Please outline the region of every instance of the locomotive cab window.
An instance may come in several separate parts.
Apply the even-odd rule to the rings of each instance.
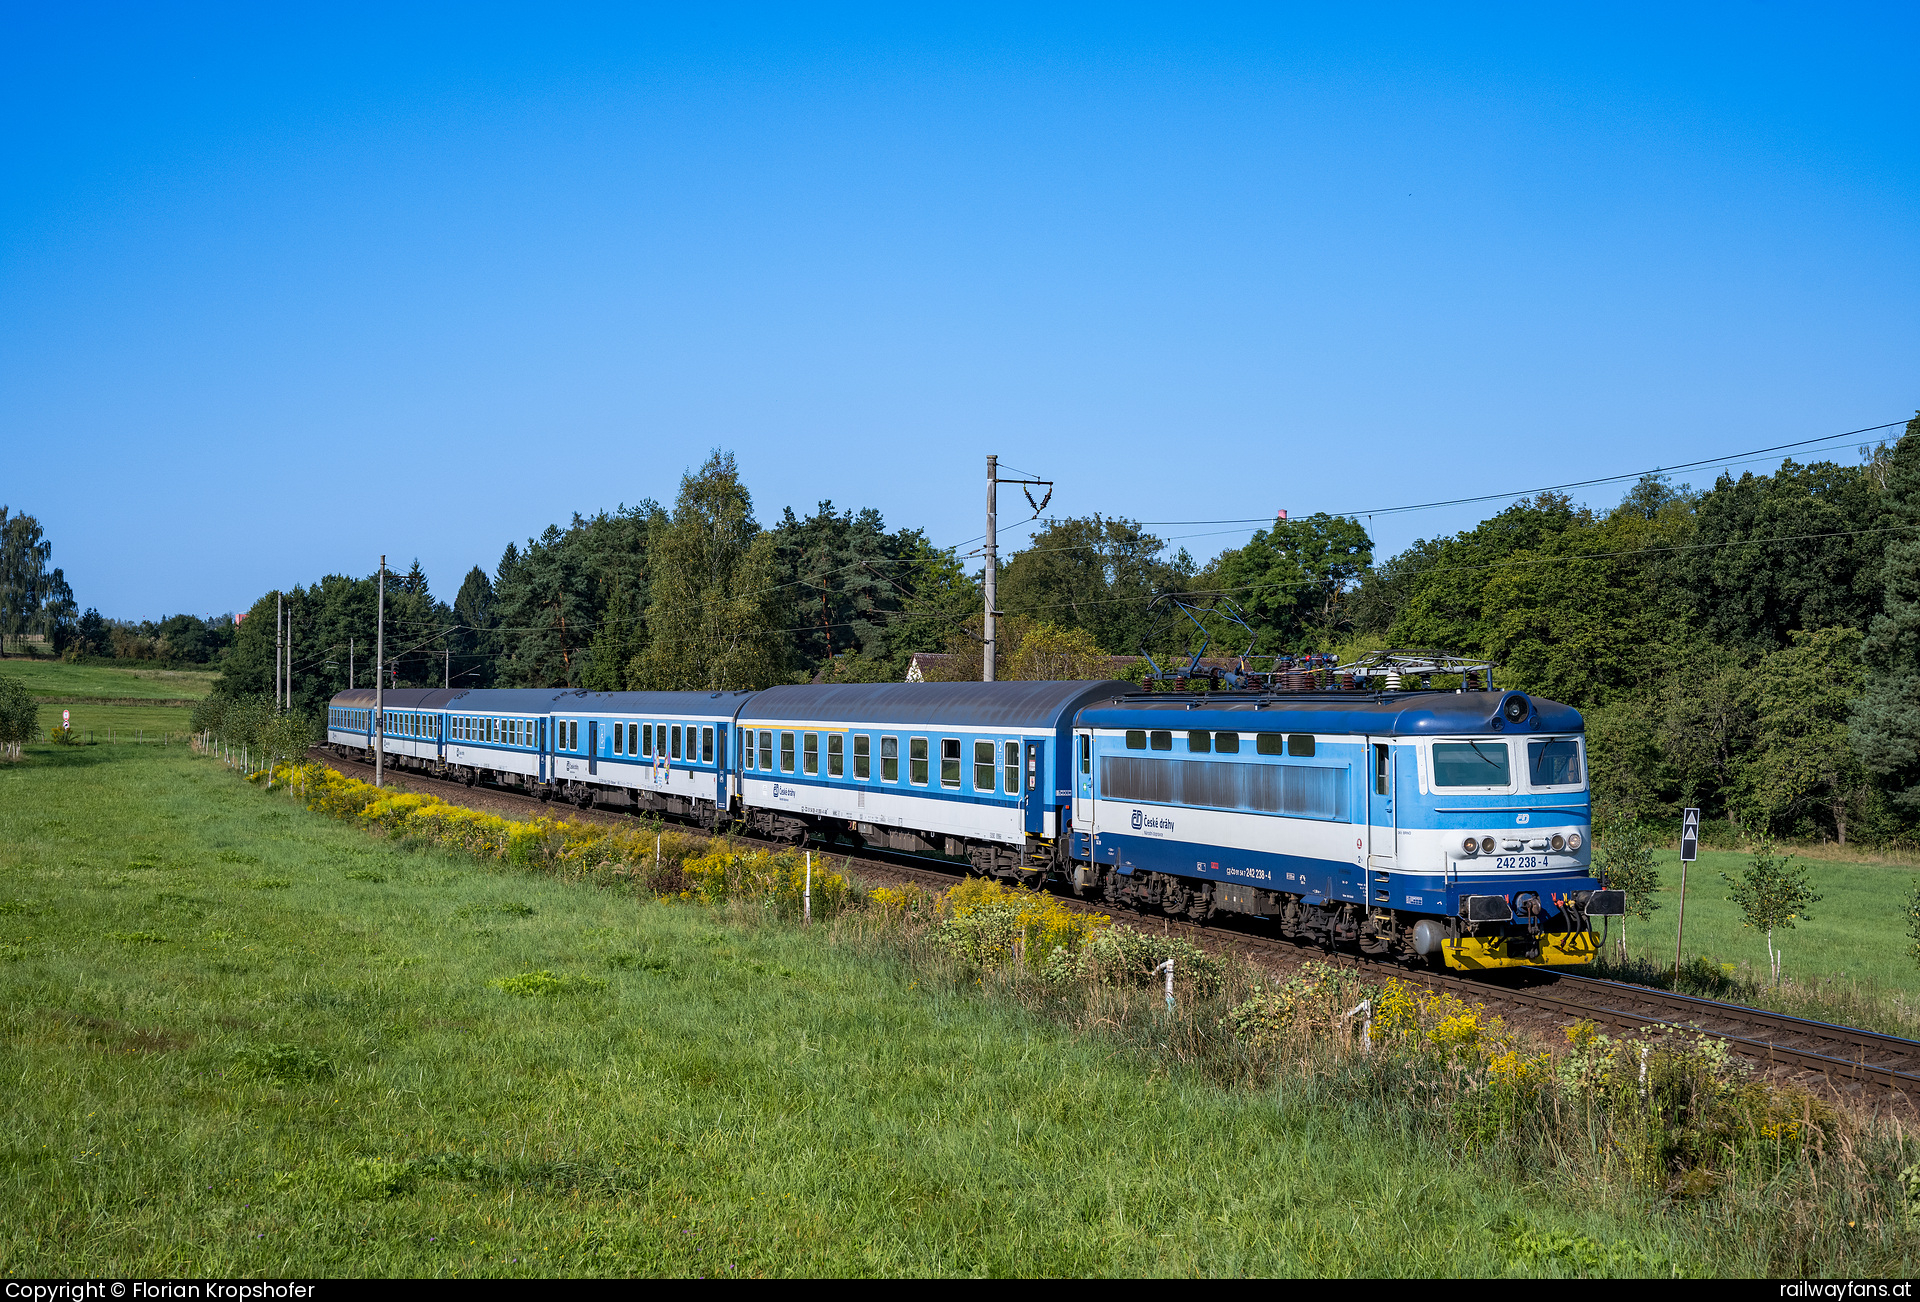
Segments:
[[[1389,782],[1390,762],[1388,745],[1376,743],[1373,747],[1374,757],[1374,794],[1383,795],[1390,795]]]
[[[1315,753],[1315,739],[1312,734],[1296,733],[1287,736],[1287,754],[1291,757],[1313,757]]]
[[[1091,769],[1091,753],[1090,736],[1083,734],[1077,738],[1079,761],[1079,771],[1082,776],[1090,775]]]
[[[1579,742],[1571,738],[1544,740],[1531,740],[1527,742],[1529,786],[1536,788],[1576,787],[1583,784]]]
[[[1503,741],[1470,741],[1466,742],[1435,742],[1432,746],[1433,783],[1435,787],[1506,787],[1511,785],[1509,746]]]

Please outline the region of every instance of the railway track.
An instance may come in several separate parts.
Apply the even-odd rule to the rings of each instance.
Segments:
[[[1312,959],[1372,970],[1386,969],[1406,980],[1520,1014],[1524,1020],[1565,1025],[1588,1019],[1616,1032],[1673,1026],[1722,1039],[1732,1051],[1786,1080],[1859,1102],[1895,1102],[1912,1111],[1920,1102],[1920,1041],[1564,971],[1517,969],[1485,978],[1474,978],[1312,947],[1261,934],[1245,925],[1200,925],[1155,914],[1062,896],[1067,907],[1119,916],[1213,949],[1228,948],[1264,965],[1287,970]],[[467,785],[410,771],[391,775],[389,780],[411,790],[431,792],[457,804],[512,816],[555,812],[538,798],[499,788]],[[869,876],[939,888],[952,884],[960,869],[936,869],[906,856],[877,857],[833,852]],[[316,748],[309,756],[347,775],[366,778],[373,766]],[[566,815],[612,826],[630,825],[632,815],[566,806]],[[788,849],[750,836],[730,834],[737,841]]]

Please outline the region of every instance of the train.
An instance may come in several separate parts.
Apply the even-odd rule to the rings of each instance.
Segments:
[[[371,758],[378,747],[393,768],[520,789],[545,799],[657,815],[823,849],[895,851],[942,860],[977,874],[1200,922],[1232,914],[1296,941],[1465,971],[1587,964],[1598,952],[1592,921],[1624,912],[1624,897],[1594,875],[1583,719],[1574,708],[1518,691],[1401,689],[1397,673],[1382,691],[1334,681],[1332,690],[1260,690],[1167,694],[1116,681],[786,685],[758,691],[596,692],[578,689],[414,689],[341,691],[329,704],[325,743],[338,753]]]

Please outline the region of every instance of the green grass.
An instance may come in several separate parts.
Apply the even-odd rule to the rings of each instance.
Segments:
[[[210,694],[217,672],[83,666],[56,661],[13,658],[0,660],[0,674],[22,680],[35,696],[63,701],[106,700],[177,700],[200,699]]]
[[[69,712],[73,730],[77,736],[89,737],[103,745],[109,741],[133,741],[137,735],[151,741],[160,734],[184,735],[190,730],[192,710],[184,707],[130,705],[108,705],[77,702],[71,704],[53,703],[39,705],[38,722],[41,729],[54,729],[60,726],[63,711]]]
[[[1903,902],[1920,879],[1920,869],[1907,866],[1823,861],[1796,855],[1807,867],[1815,888],[1824,898],[1791,931],[1775,933],[1775,944],[1785,950],[1785,974],[1803,981],[1827,978],[1876,986],[1920,996],[1920,973],[1909,956]],[[1685,950],[1720,963],[1745,964],[1763,975],[1767,966],[1765,934],[1744,928],[1721,873],[1738,877],[1749,857],[1737,852],[1703,850],[1698,861],[1688,867],[1685,909]],[[1664,888],[1656,894],[1661,906],[1649,922],[1628,921],[1631,956],[1672,966],[1679,916],[1680,865],[1676,851],[1656,855]]]
[[[0,1275],[1100,1274],[1543,1275],[1609,1260],[1635,1271],[1742,1269],[1686,1220],[1487,1168],[1375,1106],[1299,1079],[1261,1092],[1219,1089],[1109,1039],[1080,1035],[987,994],[918,980],[903,962],[819,928],[743,927],[693,905],[668,905],[399,847],[264,794],[184,749],[35,747],[0,778],[0,1066],[6,1074]]]

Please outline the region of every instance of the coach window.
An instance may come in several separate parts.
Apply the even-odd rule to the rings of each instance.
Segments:
[[[1215,749],[1217,753],[1236,754],[1240,751],[1240,735],[1236,732],[1220,732],[1215,735],[1214,740]]]
[[[710,727],[702,727],[701,763],[712,764],[714,756],[714,729]]]
[[[1312,734],[1288,734],[1287,741],[1287,754],[1292,757],[1313,757],[1315,753],[1315,739]]]
[[[795,752],[796,748],[795,733],[790,731],[782,731],[780,735],[780,772],[791,773],[795,771]]]
[[[840,734],[828,734],[827,741],[828,777],[842,777],[844,773],[844,736]]]
[[[962,784],[962,750],[960,738],[944,738],[942,742],[942,784],[943,788],[958,789]]]
[[[1172,751],[1172,732],[1167,730],[1155,730],[1150,733],[1150,749],[1160,751]]]
[[[774,770],[773,750],[774,746],[774,732],[770,730],[760,730],[758,743],[759,749],[759,770],[771,772]]]
[[[1284,754],[1283,741],[1283,735],[1279,733],[1262,733],[1257,735],[1256,744],[1256,752],[1261,755],[1278,756]]]
[[[974,746],[974,789],[979,792],[992,793],[996,790],[994,743],[990,741],[975,741]]]
[[[571,720],[569,724],[569,749],[576,751],[580,750],[579,739],[579,720]]]
[[[615,724],[612,730],[612,749],[614,755],[624,755],[624,739],[625,729],[623,725]]]
[[[810,776],[817,775],[819,771],[819,737],[817,733],[808,732],[803,735],[803,771]]]
[[[642,727],[636,724],[629,724],[627,729],[628,735],[628,755],[637,757],[640,753]]]
[[[677,760],[682,758],[682,730],[680,725],[672,725],[671,730],[671,758]]]
[[[928,739],[924,737],[909,738],[909,784],[925,786],[929,784],[929,746]]]
[[[1003,763],[1003,774],[1004,790],[1006,794],[1018,794],[1020,787],[1020,743],[1013,741],[1004,742]],[[1082,738],[1083,758],[1085,754],[1085,738]]]
[[[1128,749],[1147,749],[1147,736],[1145,730],[1127,730],[1125,736],[1125,744]]]
[[[654,725],[654,752],[659,760],[665,761],[668,757],[668,743],[667,726],[663,724]]]
[[[899,758],[898,749],[899,739],[894,736],[882,736],[881,741],[881,780],[888,783],[897,783],[899,779]]]
[[[1211,749],[1211,733],[1207,731],[1192,731],[1188,733],[1187,744],[1189,753],[1208,753]]]
[[[870,779],[870,753],[871,737],[865,734],[858,734],[853,737],[853,775],[856,780],[866,781]]]

